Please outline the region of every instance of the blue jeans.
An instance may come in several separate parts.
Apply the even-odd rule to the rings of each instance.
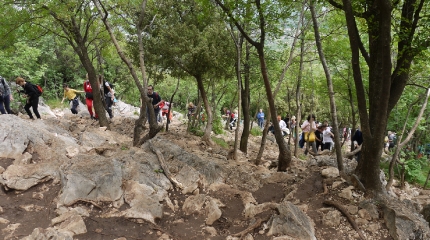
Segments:
[[[258,119],[258,125],[262,130],[264,126],[264,119]]]
[[[78,113],[77,108],[79,104],[79,102],[78,97],[75,97],[72,101],[71,99],[72,103],[72,106],[71,111],[73,114],[77,114]]]
[[[0,96],[0,111],[2,114],[6,114],[6,112],[9,114],[11,114],[12,113],[10,107],[10,95],[6,95],[8,96]],[[5,110],[6,108],[6,111]]]

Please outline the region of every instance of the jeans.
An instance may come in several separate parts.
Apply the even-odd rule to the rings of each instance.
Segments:
[[[258,125],[262,130],[264,127],[264,119],[258,119]]]
[[[33,116],[30,110],[30,107],[32,107],[34,113],[39,120],[41,118],[39,113],[38,111],[38,107],[39,97],[30,97],[32,98],[28,99],[26,105],[24,107],[25,110],[31,119],[33,119]]]
[[[72,101],[71,99],[72,103],[72,106],[71,111],[73,114],[77,114],[78,113],[77,108],[79,104],[79,102],[78,97],[75,97]]]
[[[12,113],[10,107],[10,95],[6,95],[8,96],[0,96],[0,111],[2,114],[6,114],[6,112],[9,114],[11,114]],[[6,108],[6,111],[5,110]]]

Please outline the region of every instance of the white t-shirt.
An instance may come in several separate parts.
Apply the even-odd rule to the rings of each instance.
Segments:
[[[323,142],[326,143],[331,142],[332,144],[333,140],[331,137],[331,127],[327,127],[326,130],[323,131]]]

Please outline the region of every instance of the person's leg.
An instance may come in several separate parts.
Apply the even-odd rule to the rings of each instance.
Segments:
[[[113,118],[112,109],[112,105],[113,103],[111,97],[107,97],[106,95],[105,99],[106,105],[106,110],[108,113],[110,118]]]
[[[91,99],[86,98],[86,103],[88,111],[91,117],[92,119],[93,117],[93,113],[92,109],[93,105],[93,100]]]
[[[30,108],[32,105],[29,100],[24,107],[25,110],[28,115],[29,115],[30,119],[34,119],[31,110],[30,112]]]
[[[72,112],[73,114],[77,114],[78,113],[77,108],[79,104],[79,101],[77,97],[76,98],[72,100]]]
[[[2,114],[6,114],[6,112],[4,108],[4,101],[5,97],[1,96],[0,97],[0,113]]]
[[[312,142],[312,149],[314,153],[317,153],[316,142],[314,142],[316,141]]]
[[[7,96],[6,96],[4,100],[4,104],[6,111],[8,114],[12,114],[12,112],[10,108],[10,98],[11,96],[9,95]]]
[[[38,108],[39,98],[37,97],[33,98],[31,98],[30,101],[30,103],[32,107],[34,113],[39,120],[41,117],[38,111]]]

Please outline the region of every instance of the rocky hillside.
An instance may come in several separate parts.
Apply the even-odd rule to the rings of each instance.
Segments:
[[[408,186],[404,189],[394,188],[395,195],[376,200],[368,199],[347,175],[340,177],[335,160],[330,154],[314,157],[308,156],[306,160],[294,159],[289,172],[281,173],[269,167],[277,157],[277,148],[275,143],[269,141],[265,149],[263,166],[255,166],[252,161],[258,151],[261,138],[251,136],[248,155],[241,154],[238,161],[228,160],[228,149],[216,145],[208,146],[197,137],[186,133],[186,126],[179,118],[175,118],[169,132],[162,132],[155,138],[139,147],[133,147],[131,138],[137,110],[126,105],[118,109],[112,121],[112,132],[100,127],[83,111],[78,115],[71,115],[68,110],[50,111],[47,107],[41,120],[30,121],[26,116],[0,115],[0,239],[7,239],[161,239],[271,239],[275,240],[298,239],[430,239],[429,218],[430,191]],[[346,172],[352,172],[357,164],[354,160],[344,159]],[[231,144],[235,136],[230,131],[222,135],[215,136]]]

